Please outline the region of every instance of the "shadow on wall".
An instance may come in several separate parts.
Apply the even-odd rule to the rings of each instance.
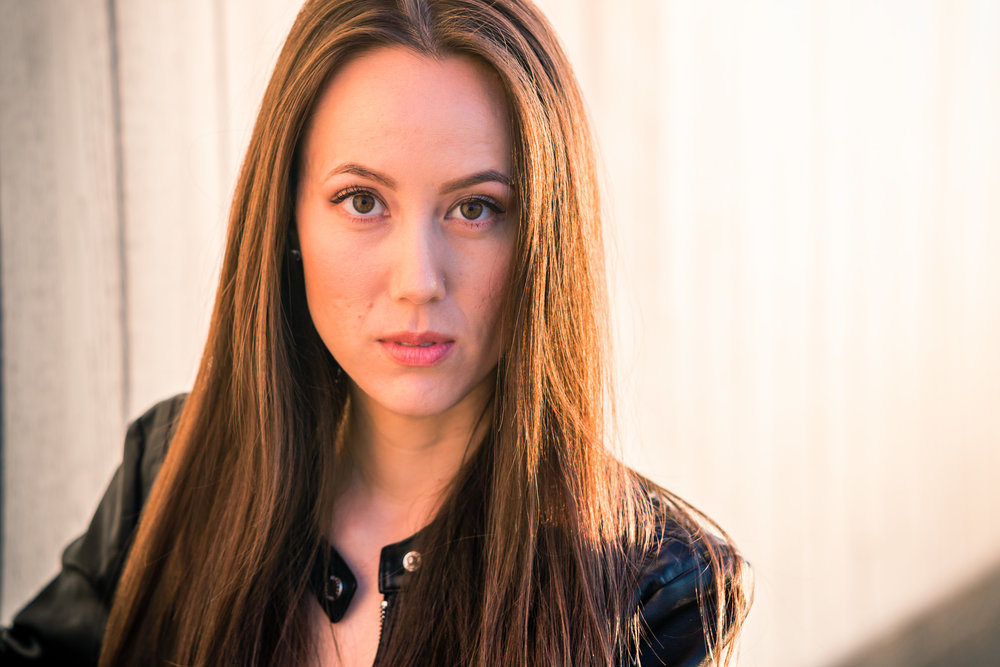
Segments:
[[[1000,664],[1000,563],[989,574],[965,589],[917,617],[900,629],[864,647],[853,655],[831,667],[986,667]]]

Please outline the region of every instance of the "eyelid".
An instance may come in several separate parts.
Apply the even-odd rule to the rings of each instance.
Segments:
[[[351,185],[339,191],[330,198],[330,202],[334,205],[339,206],[349,198],[358,195],[366,195],[372,197],[384,209],[388,210],[388,207],[381,197],[371,188],[357,185]],[[370,218],[377,217],[374,215],[356,214],[348,212],[347,214],[355,218]]]
[[[445,215],[445,219],[449,220],[463,228],[473,232],[485,232],[501,222],[506,211],[506,207],[495,198],[489,195],[478,194],[464,197],[455,202]],[[470,219],[461,214],[460,207],[470,203],[478,204],[484,207],[485,217]]]
[[[350,197],[359,194],[368,194],[382,203],[381,198],[372,190],[368,188],[356,185],[351,185],[339,191],[330,198],[331,203],[338,204]]]
[[[471,202],[483,204],[497,215],[501,215],[506,213],[506,208],[502,203],[492,196],[483,194],[477,194],[464,197],[456,201],[448,210],[449,214],[463,204]]]

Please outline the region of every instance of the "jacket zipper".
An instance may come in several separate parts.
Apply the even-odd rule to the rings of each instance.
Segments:
[[[375,667],[379,664],[381,656],[383,652],[383,637],[385,637],[385,627],[388,610],[390,606],[390,600],[388,594],[385,594],[381,603],[379,628],[377,650],[373,663],[373,667]]]

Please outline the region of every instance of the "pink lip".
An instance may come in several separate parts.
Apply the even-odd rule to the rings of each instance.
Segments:
[[[390,358],[402,365],[424,367],[435,365],[447,356],[454,346],[454,341],[447,336],[437,332],[430,331],[421,333],[405,332],[399,332],[385,335],[378,340]]]

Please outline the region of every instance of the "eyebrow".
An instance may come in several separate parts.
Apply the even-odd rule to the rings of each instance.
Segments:
[[[325,180],[335,175],[344,173],[351,174],[379,182],[392,189],[396,187],[395,181],[388,177],[354,163],[344,163],[331,170],[326,176]]]
[[[450,181],[444,184],[441,189],[441,193],[447,193],[487,182],[497,182],[512,188],[512,179],[499,170],[490,169],[478,172],[471,175]],[[355,163],[344,163],[334,168],[327,174],[326,179],[338,174],[351,174],[376,181],[392,189],[396,189],[396,182],[389,177]]]
[[[447,182],[441,189],[441,193],[448,193],[479,184],[489,182],[498,182],[508,187],[512,187],[512,181],[510,177],[503,173],[497,170],[485,170],[468,176]]]

